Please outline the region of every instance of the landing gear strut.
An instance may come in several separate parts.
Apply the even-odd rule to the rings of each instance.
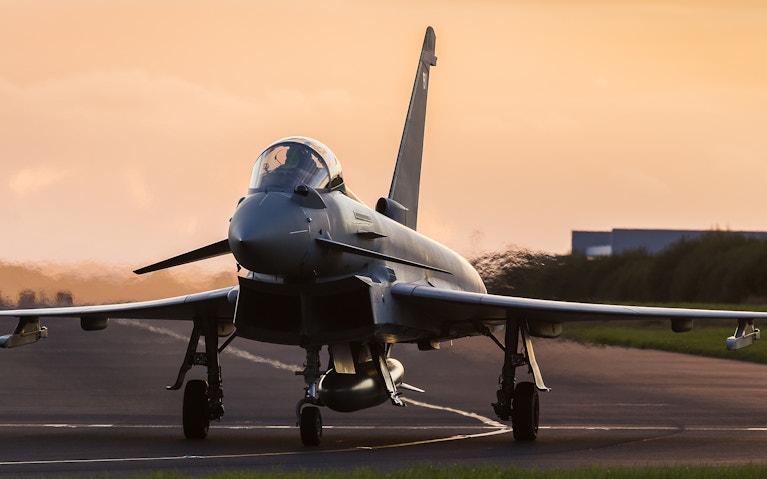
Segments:
[[[511,419],[514,438],[521,441],[531,441],[537,438],[539,422],[539,403],[538,390],[549,391],[542,379],[535,357],[526,323],[515,319],[508,319],[505,334],[505,346],[500,343],[487,328],[483,328],[483,333],[492,339],[504,352],[504,363],[499,380],[500,388],[496,393],[497,402],[492,405],[497,416],[504,421]],[[535,383],[529,382],[516,383],[516,368],[525,365],[529,366],[529,372],[534,375]],[[524,343],[520,353],[520,335]]]
[[[296,408],[297,424],[300,429],[300,433],[302,444],[306,446],[316,446],[320,444],[322,436],[322,420],[320,410],[317,406],[322,405],[317,390],[320,377],[320,361],[319,354],[321,346],[312,345],[305,347],[306,351],[306,358],[304,370],[296,374],[303,374],[306,385],[304,398],[298,402]]]
[[[374,342],[370,344],[370,351],[377,368],[378,375],[382,378],[390,399],[392,405],[400,407],[406,407],[406,402],[405,404],[399,396],[402,394],[397,391],[397,387],[387,364],[387,358],[390,354],[392,346],[391,344],[383,345]]]
[[[207,366],[207,380],[188,380],[184,391],[182,423],[185,437],[192,439],[204,439],[207,435],[211,420],[220,420],[224,413],[221,368],[219,362],[219,353],[232,341],[234,334],[219,350],[218,345],[218,326],[215,319],[201,318],[196,318],[185,356],[174,384],[165,388],[169,390],[179,390],[183,384],[187,372],[195,365]],[[205,352],[197,352],[198,343],[201,336],[205,339]]]

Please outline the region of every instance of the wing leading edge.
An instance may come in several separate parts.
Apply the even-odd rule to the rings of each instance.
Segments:
[[[48,336],[47,328],[41,325],[40,318],[80,318],[82,329],[89,330],[98,330],[106,328],[109,318],[132,319],[194,320],[203,319],[215,321],[220,325],[232,322],[239,288],[230,287],[194,294],[164,299],[140,302],[89,306],[9,310],[0,310],[0,318],[5,317],[18,318],[18,324],[12,333],[0,337],[0,348],[11,348],[36,342]]]
[[[152,319],[173,320],[191,320],[196,317],[203,316],[220,320],[229,320],[233,318],[238,287],[229,287],[216,290],[164,299],[120,304],[31,309],[0,310],[0,317],[30,318],[37,317],[88,318]]]
[[[600,320],[646,320],[650,319],[677,320],[707,319],[714,320],[742,320],[749,321],[767,319],[767,312],[692,309],[657,307],[631,306],[605,304],[583,303],[504,296],[443,289],[420,284],[397,284],[392,287],[392,294],[401,299],[432,310],[441,311],[440,305],[450,306],[450,310],[458,310],[463,317],[457,320],[467,321],[504,319],[508,317],[516,317],[534,322],[557,323]]]

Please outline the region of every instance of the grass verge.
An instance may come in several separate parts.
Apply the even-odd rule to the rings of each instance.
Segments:
[[[730,467],[680,466],[624,468],[591,467],[587,468],[543,470],[493,466],[455,466],[451,467],[423,466],[414,467],[392,472],[385,472],[362,469],[349,471],[307,472],[246,472],[228,473],[206,476],[193,476],[214,479],[318,479],[333,478],[345,479],[349,478],[360,479],[474,479],[497,478],[534,479],[653,479],[657,478],[672,479],[718,479],[722,477],[752,479],[767,477],[767,465],[747,465]],[[174,473],[167,474],[157,473],[143,477],[150,479],[185,479],[193,477]]]
[[[643,349],[650,349],[683,353],[710,357],[730,359],[767,364],[767,349],[757,342],[754,346],[735,351],[726,350],[725,339],[733,334],[737,325],[737,321],[727,322],[697,321],[692,331],[685,333],[675,333],[671,331],[670,321],[612,322],[600,322],[567,323],[560,338],[593,345],[610,345]],[[734,305],[675,304],[659,306],[691,308],[765,311],[765,307]]]

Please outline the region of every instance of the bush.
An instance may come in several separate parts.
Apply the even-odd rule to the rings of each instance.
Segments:
[[[767,303],[767,240],[731,233],[714,231],[692,240],[681,240],[660,253],[652,255],[640,250],[605,257],[589,258],[579,254],[558,256],[522,249],[514,249],[501,253],[494,253],[475,258],[472,262],[483,277],[490,293],[572,301],[738,303]]]

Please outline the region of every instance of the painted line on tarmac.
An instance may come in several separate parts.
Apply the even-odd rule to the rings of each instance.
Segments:
[[[508,428],[508,426],[494,420],[472,412],[469,412],[453,408],[440,406],[415,400],[410,398],[402,397],[403,401],[409,404],[426,408],[444,411],[475,419],[490,427],[503,429]]]
[[[415,400],[404,396],[402,400],[416,406],[453,413],[476,420],[489,427],[508,432],[509,426],[487,417],[471,412],[449,407],[440,406]],[[301,370],[301,366],[284,363],[280,361],[256,355],[230,345],[223,353],[253,362],[267,365],[282,370],[293,372]],[[632,426],[596,425],[586,426],[576,425],[574,426],[541,426],[540,429],[549,430],[603,430],[610,431],[627,430],[631,431],[654,430],[658,431],[667,430],[679,430],[679,427],[648,426]],[[120,324],[139,328],[170,337],[188,343],[188,338],[174,331],[156,326],[137,320],[120,320]],[[683,430],[692,431],[727,431],[734,432],[767,431],[767,427],[763,428],[757,427],[713,427],[701,426],[699,427],[682,427]],[[618,406],[631,407],[668,407],[667,403],[619,403]],[[241,426],[216,426],[216,428],[224,428],[231,427],[236,428]],[[270,427],[293,427],[291,426],[266,426]],[[324,426],[330,429],[334,426]],[[360,426],[363,430],[366,426]],[[610,403],[611,407],[616,405]]]
[[[496,428],[507,430],[508,426],[494,420],[469,411],[465,411],[453,408],[440,406],[403,397],[402,400],[416,406],[453,413],[466,417],[477,420],[486,425]],[[223,353],[235,356],[250,361],[271,366],[278,369],[291,371],[292,372],[301,370],[302,366],[291,365],[275,360],[255,355],[235,347],[229,346]],[[189,341],[184,336],[171,330],[147,324],[141,321],[135,320],[121,320],[122,324],[145,329],[158,334],[162,334],[183,341]]]
[[[229,346],[224,350],[223,354],[227,354],[254,362],[267,365],[282,370],[286,370],[292,372],[298,371],[304,369],[300,366],[296,365],[292,365],[276,360],[252,354],[246,351],[235,347]],[[119,324],[147,330],[154,333],[164,335],[184,342],[188,342],[189,338],[169,329],[155,326],[136,320],[119,320]]]
[[[558,426],[540,426],[539,430],[560,431],[676,431],[699,432],[767,432],[767,427],[696,426],[643,426],[621,425],[560,425]],[[0,423],[0,428],[78,429],[179,429],[178,425],[121,424],[53,423]],[[433,430],[466,430],[491,431],[512,429],[506,426],[500,428],[496,426],[436,425],[410,426],[351,425],[325,425],[323,429],[336,430],[420,430],[424,431]],[[296,425],[234,425],[212,425],[210,430],[289,430],[296,429]]]
[[[96,464],[182,461],[195,460],[219,460],[320,454],[341,453],[390,449],[432,444],[505,434],[511,432],[511,428],[500,429],[493,427],[488,431],[472,434],[455,435],[439,438],[382,445],[378,446],[360,446],[348,448],[328,450],[313,450],[233,454],[167,456],[114,458],[79,459],[1,461],[0,466],[49,465]],[[745,427],[741,428],[713,427],[615,426],[547,426],[540,428],[549,430],[588,431],[598,430],[617,431],[665,431],[669,430],[694,431],[744,432],[750,431],[765,432],[767,428],[761,427]],[[25,426],[50,427],[86,427],[91,426],[99,428],[109,427],[120,428],[137,428],[146,426],[104,425],[77,425],[57,424],[41,425],[27,424]],[[295,426],[234,426],[230,428],[273,429],[291,429]],[[384,429],[377,426],[335,426],[334,429]],[[442,427],[425,426],[417,429],[442,429]],[[24,426],[24,424],[0,424],[0,426]],[[477,427],[473,428],[489,429],[489,427]],[[401,428],[391,427],[391,429],[407,429]],[[170,428],[174,426],[158,426]]]
[[[0,423],[0,428],[28,428],[51,429],[178,429],[179,425],[153,425],[131,424],[89,424],[81,423],[77,424],[61,423]],[[325,425],[322,429],[349,430],[451,430],[464,429],[479,430],[498,429],[494,427],[482,426],[446,425],[436,426],[405,426],[357,425]],[[295,425],[235,425],[212,425],[210,430],[255,430],[296,429]]]
[[[288,456],[356,452],[367,450],[376,450],[406,447],[469,439],[508,433],[512,429],[504,430],[497,429],[487,432],[464,435],[457,435],[429,440],[407,442],[377,446],[366,446],[320,451],[315,450],[274,452],[238,454],[210,455],[159,456],[153,457],[115,458],[83,459],[41,460],[19,461],[10,461],[0,462],[0,466],[47,465],[86,464],[155,462],[172,461],[243,459],[265,457]]]

